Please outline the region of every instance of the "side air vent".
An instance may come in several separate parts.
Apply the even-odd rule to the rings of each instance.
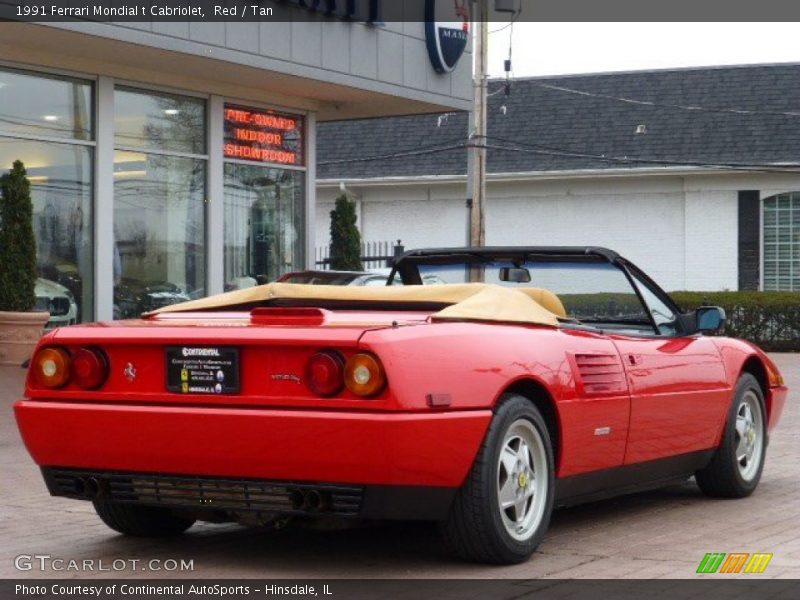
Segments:
[[[623,394],[627,392],[627,385],[623,368],[620,357],[616,354],[574,354],[579,390],[582,386],[584,396]]]

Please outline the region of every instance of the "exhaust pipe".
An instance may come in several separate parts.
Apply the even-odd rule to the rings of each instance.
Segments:
[[[294,489],[289,491],[288,497],[293,509],[313,513],[323,511],[329,506],[330,500],[324,494],[317,490],[308,490]]]
[[[99,481],[94,477],[80,477],[75,480],[75,488],[78,495],[87,497],[91,499],[95,499],[100,495],[101,485]]]
[[[306,493],[305,500],[306,509],[311,512],[315,512],[319,509],[321,502],[321,498],[319,493],[315,490],[311,490]]]
[[[94,477],[90,477],[87,481],[85,487],[86,491],[92,498],[96,498],[100,496],[101,489],[101,485],[99,481]]]
[[[298,510],[302,510],[305,505],[305,496],[304,492],[298,489],[294,489],[289,492],[289,499],[292,505],[293,509]]]

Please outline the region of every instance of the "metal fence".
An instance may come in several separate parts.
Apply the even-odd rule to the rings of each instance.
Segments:
[[[395,257],[403,253],[405,249],[400,240],[395,241],[384,241],[362,242],[361,247],[361,261],[365,270],[379,269],[391,266],[391,260]],[[318,269],[323,270],[330,270],[330,245],[316,247],[316,259],[315,263]]]

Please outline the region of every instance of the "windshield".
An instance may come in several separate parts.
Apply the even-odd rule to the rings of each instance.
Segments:
[[[471,281],[471,271],[478,268],[483,272],[480,279],[484,282],[522,290],[563,319],[572,320],[639,333],[653,333],[652,322],[648,313],[626,274],[617,265],[602,261],[535,260],[522,262],[496,261],[481,263],[479,267],[461,261],[451,264],[416,264],[423,285],[447,283],[466,283]]]

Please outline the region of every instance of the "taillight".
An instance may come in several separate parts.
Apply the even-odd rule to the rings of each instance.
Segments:
[[[382,391],[386,383],[386,376],[382,365],[376,356],[368,353],[358,353],[349,358],[345,366],[345,384],[350,391],[357,395],[365,397],[373,396]]]
[[[336,395],[344,388],[344,361],[340,354],[334,351],[326,351],[328,350],[315,353],[309,361],[306,370],[306,380],[310,389],[316,394],[324,397]]]
[[[83,388],[89,390],[99,388],[105,381],[108,374],[108,365],[107,360],[103,352],[98,349],[92,348],[81,348],[72,355],[72,374],[74,383]]]
[[[68,382],[70,377],[71,363],[70,355],[65,349],[57,347],[48,347],[39,351],[34,358],[32,362],[32,373],[35,380],[41,386],[53,389],[63,387]]]

